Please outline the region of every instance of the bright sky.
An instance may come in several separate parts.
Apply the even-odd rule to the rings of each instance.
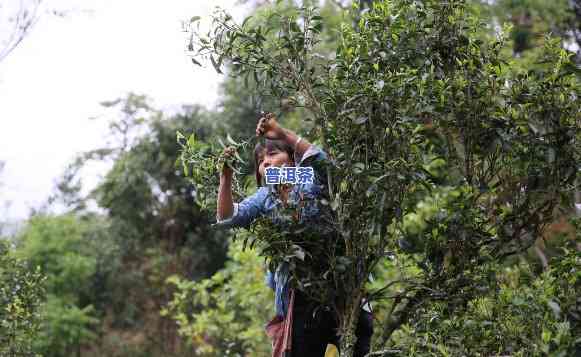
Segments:
[[[39,206],[53,190],[56,180],[76,153],[99,147],[104,141],[106,122],[88,119],[103,113],[98,102],[118,98],[130,91],[150,95],[156,108],[170,108],[185,104],[198,103],[208,106],[215,105],[220,78],[211,67],[203,69],[194,66],[184,53],[185,40],[180,21],[188,19],[195,15],[206,16],[218,5],[234,11],[235,18],[240,19],[246,8],[234,5],[236,0],[82,0],[45,0],[46,5],[53,9],[72,10],[67,17],[44,16],[22,44],[0,64],[0,161],[7,162],[0,178],[0,221],[25,219],[30,208]],[[85,188],[93,186],[104,172],[103,167],[94,167],[83,175]]]

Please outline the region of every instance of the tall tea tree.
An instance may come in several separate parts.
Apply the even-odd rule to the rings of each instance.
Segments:
[[[537,70],[529,72],[511,71],[508,59],[501,56],[504,37],[483,40],[477,31],[482,24],[469,15],[464,1],[425,1],[395,0],[374,2],[372,10],[363,13],[355,29],[350,22],[339,26],[340,41],[333,59],[316,52],[322,20],[316,8],[302,7],[291,13],[272,11],[237,25],[226,12],[217,12],[212,19],[213,27],[209,33],[194,32],[192,48],[219,69],[228,62],[233,76],[251,75],[271,95],[289,99],[294,105],[307,108],[316,120],[311,140],[319,142],[336,162],[327,168],[330,199],[320,202],[333,212],[332,227],[340,237],[325,269],[301,263],[305,256],[296,252],[301,243],[288,232],[275,232],[265,219],[254,225],[256,240],[267,260],[294,259],[302,274],[295,274],[298,286],[317,283],[324,295],[345,296],[334,303],[342,331],[341,355],[352,356],[355,339],[354,330],[362,297],[391,300],[379,345],[388,344],[393,332],[415,316],[415,312],[429,302],[440,301],[451,311],[486,290],[488,279],[493,279],[494,265],[530,247],[559,207],[570,207],[579,153],[579,128],[581,119],[578,103],[579,88],[570,56],[556,41],[548,40]],[[366,289],[367,277],[388,256],[396,261],[395,267],[415,265],[380,289]],[[273,235],[287,243],[288,251],[271,245]],[[204,182],[197,182],[198,189],[204,190]],[[210,194],[216,187],[206,187]]]

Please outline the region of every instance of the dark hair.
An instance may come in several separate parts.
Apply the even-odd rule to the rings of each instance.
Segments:
[[[274,149],[281,151],[286,152],[291,160],[294,162],[294,149],[286,142],[282,140],[277,140],[265,139],[265,143],[258,142],[255,147],[254,152],[254,156],[255,176],[257,184],[257,187],[261,187],[262,179],[259,170],[259,154],[266,148],[267,152]]]

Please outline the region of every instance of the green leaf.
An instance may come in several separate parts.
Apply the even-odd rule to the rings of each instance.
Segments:
[[[184,140],[185,138],[185,137],[180,131],[176,131],[176,138],[178,143],[181,143],[180,140]]]
[[[293,245],[294,250],[295,248],[294,255],[295,256],[302,261],[306,260],[305,259],[305,253],[303,249],[299,246],[297,245]]]
[[[185,176],[188,177],[190,172],[189,171],[188,165],[184,162],[182,160],[183,171]]]
[[[239,144],[233,140],[229,133],[227,135],[227,141],[231,144],[235,146],[239,146]]]
[[[252,17],[253,16],[249,16],[245,18],[242,23],[240,27],[243,28],[244,28],[247,23]]]
[[[364,116],[361,116],[353,120],[354,123],[359,125],[365,123],[368,119],[368,118]]]
[[[551,299],[547,303],[549,307],[550,307],[554,314],[556,319],[560,318],[561,311],[561,307],[560,306],[556,301]]]
[[[293,21],[293,22],[290,23],[290,27],[291,31],[299,33],[301,32],[301,30],[297,23]]]
[[[195,145],[195,135],[193,132],[189,137],[187,141],[188,146],[192,147],[193,146]]]
[[[365,168],[365,167],[364,163],[358,162],[359,163],[355,163],[352,168],[354,173],[358,174],[362,172]]]
[[[190,23],[196,22],[200,20],[202,18],[199,16],[194,16],[190,19]]]
[[[323,25],[322,23],[318,23],[314,25],[310,28],[312,32],[316,33],[320,33],[322,31]]]
[[[339,205],[338,200],[336,199],[332,201],[330,206],[333,211],[336,211]]]

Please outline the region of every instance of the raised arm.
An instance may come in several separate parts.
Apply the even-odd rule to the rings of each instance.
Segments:
[[[299,142],[299,136],[291,130],[283,128],[279,125],[273,113],[267,113],[264,117],[260,118],[256,131],[256,136],[263,136],[269,139],[276,140],[282,140],[284,141],[294,148],[295,154],[295,158],[301,158],[311,145],[312,144],[302,137]]]
[[[234,207],[232,193],[232,180],[233,170],[225,164],[220,175],[220,179],[218,196],[217,205],[217,220],[223,220],[232,216],[234,212]],[[227,148],[224,153],[226,155],[230,155],[233,153],[233,149]]]
[[[233,202],[232,191],[232,182],[233,170],[225,164],[220,176],[220,182],[217,203],[216,223],[212,226],[233,227],[237,227],[248,228],[254,220],[264,213],[264,202],[266,199],[268,191],[266,188],[261,188],[254,194],[245,198],[242,202],[238,203]],[[233,148],[226,148],[224,154],[230,156],[233,152]]]
[[[260,119],[256,129],[256,135],[275,140],[284,140],[294,148],[295,163],[299,166],[312,166],[314,171],[317,183],[326,187],[328,183],[327,172],[327,165],[336,165],[335,161],[331,160],[326,152],[319,147],[310,143],[305,138],[300,138],[292,131],[281,127],[272,113],[268,113]]]

